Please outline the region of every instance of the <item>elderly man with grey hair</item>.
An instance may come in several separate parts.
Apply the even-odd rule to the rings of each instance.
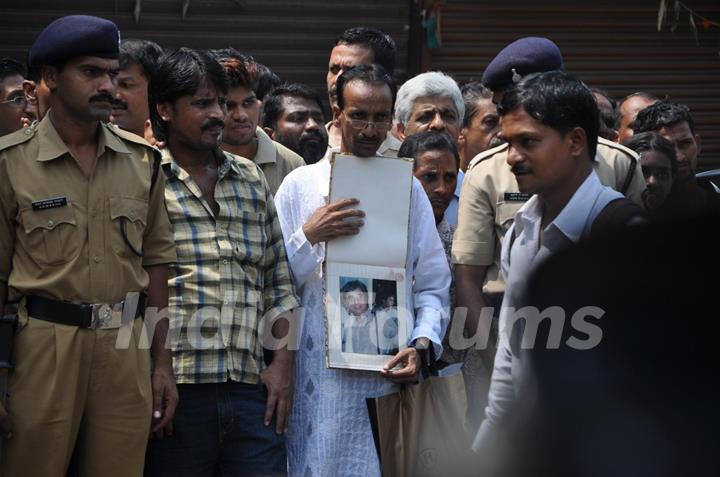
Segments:
[[[416,133],[428,130],[446,132],[457,142],[465,109],[463,98],[459,86],[451,77],[440,72],[429,72],[420,74],[405,82],[398,91],[395,106],[395,118],[398,122],[397,127],[397,136],[402,140]]]
[[[395,105],[394,114],[397,125],[394,134],[402,140],[419,132],[428,131],[446,132],[457,145],[465,111],[465,105],[461,91],[457,83],[449,76],[441,72],[427,72],[418,75],[405,82],[398,91]],[[461,176],[445,216],[445,220],[454,226],[457,222],[458,199],[462,182]]]

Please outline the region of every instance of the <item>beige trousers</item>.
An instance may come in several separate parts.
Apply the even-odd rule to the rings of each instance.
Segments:
[[[149,349],[138,350],[139,335],[143,332],[142,320],[135,320],[128,349],[115,349],[119,330],[91,330],[56,324],[27,317],[25,310],[21,307],[13,354],[15,366],[10,375],[8,409],[13,421],[13,437],[6,442],[0,470],[1,477],[64,477],[75,448],[79,474],[83,477],[141,477],[151,421],[152,400]]]

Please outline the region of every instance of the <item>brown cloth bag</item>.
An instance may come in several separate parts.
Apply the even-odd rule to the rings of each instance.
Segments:
[[[421,383],[402,387],[400,392],[366,400],[383,477],[425,477],[466,475],[472,466],[470,440],[464,426],[467,405],[463,374],[459,372],[447,377],[436,376],[438,371],[434,370],[424,375],[432,374]]]

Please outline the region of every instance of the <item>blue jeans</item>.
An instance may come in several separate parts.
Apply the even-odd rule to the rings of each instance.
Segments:
[[[287,464],[284,435],[276,435],[274,418],[269,428],[263,424],[267,394],[265,386],[228,382],[213,384],[181,384],[177,386],[180,399],[173,421],[173,435],[160,440],[151,439],[148,446],[145,476],[150,477],[187,477],[282,476],[287,475]]]

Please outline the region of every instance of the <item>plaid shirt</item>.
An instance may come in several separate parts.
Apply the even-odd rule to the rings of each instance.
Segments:
[[[257,332],[261,319],[268,323],[277,316],[299,306],[290,274],[283,238],[271,194],[261,170],[250,161],[216,150],[219,161],[218,178],[214,194],[220,212],[215,216],[197,184],[172,158],[171,154],[166,148],[163,152],[162,167],[166,177],[165,198],[178,255],[177,263],[170,267],[169,290],[170,332],[174,353],[174,369],[178,383],[205,383],[234,381],[253,384],[259,382],[259,374],[263,366],[263,348]]]

